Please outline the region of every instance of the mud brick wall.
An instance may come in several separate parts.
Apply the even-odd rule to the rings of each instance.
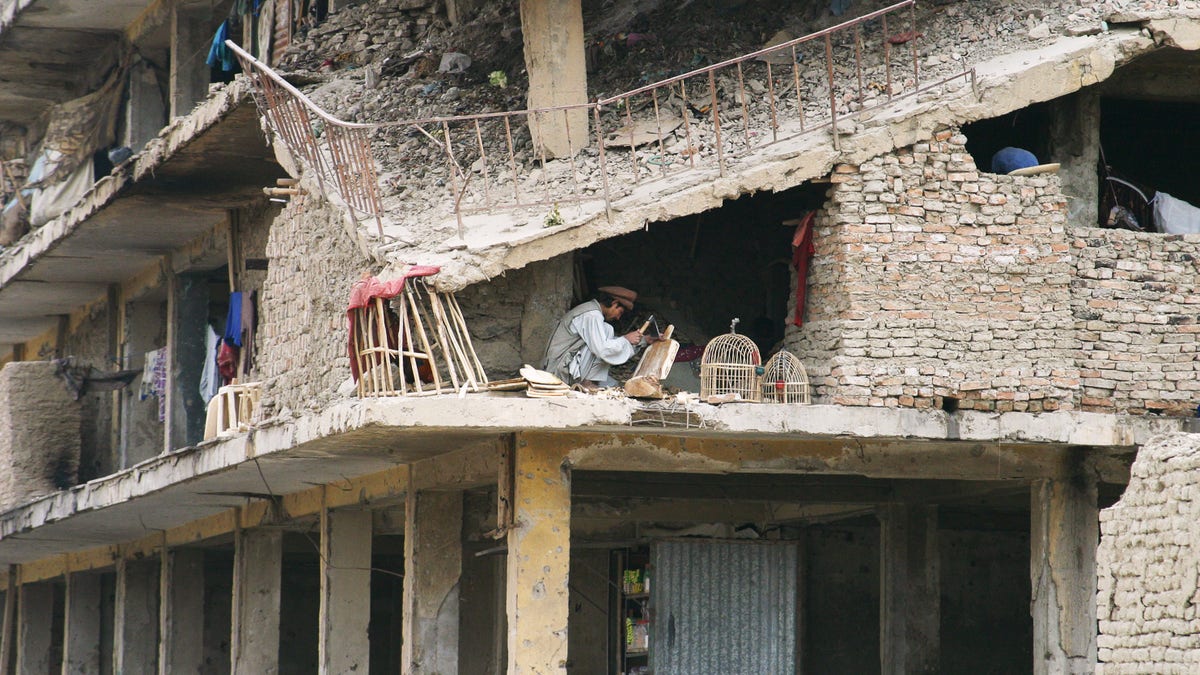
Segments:
[[[0,371],[0,511],[7,510],[35,498],[75,484],[77,479],[80,450],[80,404],[74,400],[56,374],[55,364],[45,361],[7,363]]]
[[[1099,673],[1200,673],[1200,594],[1197,575],[1200,568],[1200,434],[1173,434],[1155,438],[1140,449],[1133,465],[1130,482],[1120,502],[1100,512],[1101,539],[1097,555],[1098,583],[1097,605]]]
[[[836,166],[827,204],[816,220],[815,255],[811,263],[805,326],[789,328],[788,344],[805,362],[819,402],[849,405],[929,408],[942,405],[942,397],[956,397],[960,409],[1040,411],[1072,408],[1079,383],[1071,306],[1072,258],[1066,227],[1066,202],[1055,176],[1009,177],[980,172],[965,149],[966,137],[947,129],[930,140],[855,166]]]
[[[1200,362],[1197,358],[1198,313],[1200,309],[1200,295],[1196,291],[1200,278],[1200,235],[1167,235],[1116,230],[1076,230],[1073,245],[1077,278],[1073,285],[1072,309],[1081,346],[1079,361],[1082,386],[1080,408],[1088,411],[1142,413],[1149,412],[1184,416],[1193,414],[1200,399]]]
[[[338,386],[350,376],[345,312],[352,284],[372,269],[369,261],[345,229],[339,213],[318,198],[311,197],[289,204],[272,223],[265,250],[269,265],[261,296],[256,366],[264,381],[263,414],[269,416],[287,411],[318,410],[336,397]]]

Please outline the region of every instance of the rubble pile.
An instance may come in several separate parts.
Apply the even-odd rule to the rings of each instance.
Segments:
[[[476,16],[459,26],[449,26],[439,0],[371,0],[336,12],[289,48],[280,70],[306,74],[308,95],[328,112],[346,121],[378,123],[523,109],[526,88],[517,3],[486,3]],[[1172,0],[1042,1],[985,0],[966,2],[941,0],[917,5],[914,17],[893,15],[886,37],[878,20],[863,26],[864,57],[861,92],[856,85],[853,34],[839,33],[834,45],[838,116],[873,106],[917,86],[912,63],[916,59],[922,84],[958,73],[980,62],[1063,36],[1094,34],[1110,29],[1109,23],[1194,10],[1200,2]],[[398,224],[397,237],[403,244],[427,237],[449,239],[456,197],[468,208],[482,205],[482,183],[490,184],[492,193],[554,195],[565,192],[598,196],[603,187],[596,141],[571,162],[537,157],[523,116],[506,129],[499,121],[450,129],[457,169],[448,162],[441,123],[393,126],[376,130],[373,140],[385,209]],[[837,17],[832,10],[848,3],[792,3],[782,7],[767,0],[619,0],[613,3],[585,2],[590,97],[595,100],[762,48],[780,36],[801,36],[887,6],[887,0],[855,0]],[[728,162],[752,145],[760,145],[775,119],[796,121],[800,104],[809,128],[828,121],[830,101],[823,45],[816,41],[798,48],[800,96],[796,94],[789,66],[778,67],[769,83],[765,63],[748,64],[741,82],[734,71],[717,76],[718,110],[726,130],[721,145]],[[711,97],[700,77],[688,92],[674,91],[662,102],[660,114],[688,122],[665,136],[663,146],[609,147],[608,182],[612,191],[716,153],[717,140],[706,101]],[[649,96],[631,102],[631,110],[612,110],[602,122],[603,133],[615,132],[626,120],[653,118]],[[888,89],[880,44],[895,39],[891,93]],[[767,89],[776,90],[777,105],[768,105]],[[841,133],[853,133],[855,124],[847,122]],[[955,80],[948,88],[967,86],[965,80]]]

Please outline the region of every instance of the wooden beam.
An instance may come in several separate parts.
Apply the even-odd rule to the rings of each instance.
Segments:
[[[13,641],[14,637],[13,624],[16,610],[19,569],[17,565],[9,565],[8,568],[3,620],[0,630],[0,675],[10,675],[11,671],[10,666],[13,654]]]

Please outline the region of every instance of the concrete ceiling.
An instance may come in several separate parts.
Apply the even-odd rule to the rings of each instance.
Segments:
[[[151,176],[126,188],[73,231],[59,238],[0,289],[0,350],[33,338],[56,326],[57,315],[70,313],[104,296],[108,285],[120,283],[161,260],[163,256],[198,238],[226,219],[227,210],[265,199],[261,189],[283,175],[262,136],[255,107],[247,101],[154,169]]]
[[[484,430],[465,432],[447,429],[385,434],[362,432],[329,438],[287,451],[270,454],[232,466],[223,467],[193,478],[185,476],[155,492],[94,510],[84,510],[68,518],[45,523],[27,531],[12,533],[0,539],[0,563],[28,562],[68,551],[76,551],[140,538],[151,532],[169,529],[246,504],[246,500],[293,493],[319,485],[345,481],[347,476],[360,476],[423,460],[454,450],[492,442],[497,432]],[[195,447],[182,452],[203,452]]]
[[[0,17],[13,16],[12,23],[0,26],[0,121],[28,125],[37,119],[49,106],[79,97],[95,89],[116,60],[122,37],[130,27],[148,17],[158,19],[149,23],[159,25],[165,13],[160,11],[162,0],[0,0]],[[138,46],[142,50],[166,48],[166,33],[147,24],[139,35]],[[215,3],[211,0],[186,0],[184,7],[210,7]]]

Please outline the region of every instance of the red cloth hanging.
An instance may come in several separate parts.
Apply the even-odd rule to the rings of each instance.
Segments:
[[[807,277],[810,259],[815,252],[813,226],[816,212],[812,211],[804,215],[796,229],[792,240],[793,254],[793,263],[797,271],[796,306],[793,322],[795,326],[802,326],[806,299]]]
[[[374,298],[390,299],[402,293],[407,279],[417,277],[431,276],[441,271],[439,266],[411,265],[406,267],[399,278],[386,281],[382,281],[375,277],[367,277],[356,282],[351,289],[347,312],[349,325],[348,346],[352,375],[356,382],[359,377],[356,343],[357,328],[356,309],[367,307]],[[393,331],[388,330],[389,342],[398,337]],[[394,349],[397,345],[388,345]]]

